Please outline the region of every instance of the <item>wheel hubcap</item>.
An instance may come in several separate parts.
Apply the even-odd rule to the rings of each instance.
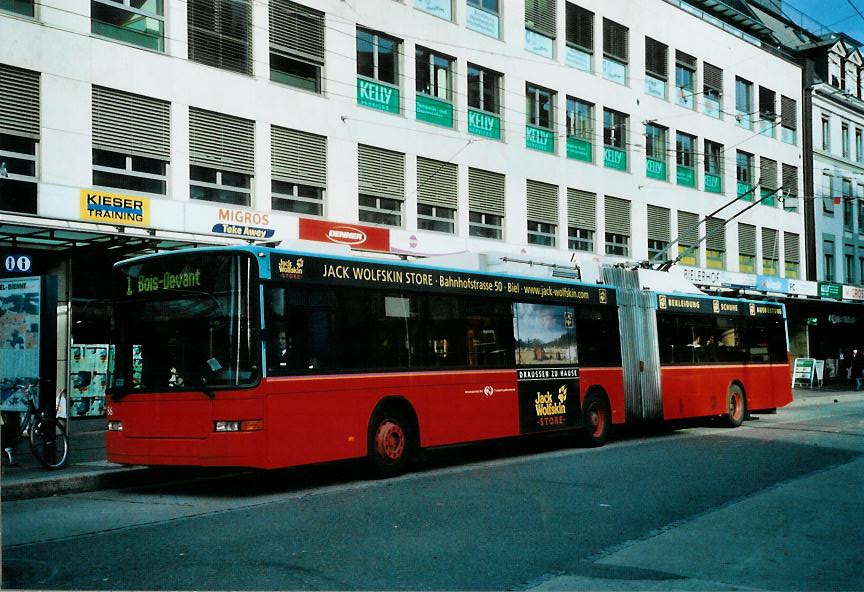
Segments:
[[[732,418],[737,420],[741,413],[741,407],[739,394],[735,391],[730,398],[729,407],[729,413]]]
[[[604,414],[597,404],[595,404],[590,407],[588,415],[589,422],[592,433],[595,435],[602,433],[605,421]]]
[[[385,421],[380,424],[376,433],[375,443],[377,451],[380,457],[393,462],[398,461],[403,455],[405,448],[405,436],[403,428],[398,424],[391,421]]]

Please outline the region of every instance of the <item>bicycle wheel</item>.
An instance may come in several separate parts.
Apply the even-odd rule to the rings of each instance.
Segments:
[[[33,454],[42,465],[50,469],[60,469],[67,463],[69,451],[67,434],[64,427],[54,418],[44,418],[35,422],[30,433],[30,443]]]

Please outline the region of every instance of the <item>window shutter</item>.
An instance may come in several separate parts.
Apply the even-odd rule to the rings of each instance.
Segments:
[[[778,230],[762,227],[762,248],[763,258],[770,259],[779,259],[777,240],[778,238]]]
[[[526,27],[552,39],[556,38],[557,29],[556,22],[556,0],[525,0],[525,21]]]
[[[421,157],[417,157],[417,198],[419,203],[436,206],[441,206],[452,209],[457,209],[458,203],[458,165],[451,163]]]
[[[326,187],[326,176],[327,148],[326,137],[305,132],[275,126],[271,126],[271,152],[272,178],[281,181]]]
[[[752,225],[742,223],[738,223],[738,230],[739,254],[756,257],[756,227]]]
[[[216,67],[251,75],[252,71],[252,46],[251,42],[252,24],[252,0],[188,0],[187,16],[188,32],[188,56],[189,60]]]
[[[775,92],[760,85],[759,90],[759,112],[763,119],[764,118],[773,119],[776,115],[776,108],[775,104],[776,100],[776,96]]]
[[[629,54],[628,28],[604,17],[603,22],[603,47],[604,55],[628,64]]]
[[[571,44],[589,53],[593,53],[594,45],[594,13],[567,1],[566,6],[566,41]]]
[[[469,209],[473,211],[503,216],[505,203],[505,175],[474,168],[469,168]]]
[[[706,245],[707,249],[725,252],[726,248],[725,237],[725,220],[717,218],[710,217],[706,219]]]
[[[271,46],[321,62],[325,62],[325,15],[321,12],[287,0],[271,0],[269,4],[270,32],[270,42]]]
[[[800,263],[800,237],[797,233],[784,232],[784,258],[786,262]]]
[[[650,38],[646,37],[645,40],[646,63],[645,67],[647,73],[661,79],[666,80],[668,76],[668,46]]]
[[[92,86],[93,145],[95,148],[170,161],[170,106],[168,102],[116,90]]]
[[[365,145],[358,145],[358,180],[360,193],[380,197],[404,200],[405,168],[405,154]]]
[[[723,88],[723,70],[708,63],[703,63],[703,81],[704,87],[722,94]]]
[[[40,73],[0,64],[0,114],[0,132],[24,136],[35,139],[40,137]]]
[[[630,236],[630,201],[609,196],[605,196],[605,216],[606,232]]]
[[[697,58],[684,52],[676,50],[676,64],[695,71],[697,64]]]
[[[783,164],[782,167],[782,173],[783,193],[786,195],[791,195],[798,196],[798,171],[797,167],[791,165]]]
[[[190,164],[194,165],[233,171],[254,176],[254,121],[191,107],[189,111],[190,135]]]
[[[544,223],[557,225],[558,221],[558,186],[546,183],[531,180],[527,180],[526,188],[527,200],[527,216],[529,220]]]
[[[647,219],[648,224],[647,237],[650,240],[669,242],[670,238],[671,214],[669,209],[648,204]]]
[[[568,226],[592,231],[596,229],[596,194],[582,190],[567,188],[568,210]]]
[[[777,179],[777,162],[773,160],[762,157],[760,157],[760,169],[761,185],[763,189],[770,190],[774,190],[778,188]]]
[[[687,247],[694,246],[698,243],[699,237],[699,216],[694,213],[678,211],[678,245]]]
[[[794,130],[797,129],[797,104],[795,100],[781,95],[781,126]]]

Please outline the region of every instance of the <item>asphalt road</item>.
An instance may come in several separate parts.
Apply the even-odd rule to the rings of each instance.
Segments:
[[[183,482],[2,503],[2,589],[394,589],[417,590],[703,589],[864,590],[861,556],[864,535],[864,398],[846,396],[799,402],[733,430],[705,423],[668,431],[648,430],[621,433],[603,449],[572,448],[566,438],[531,439],[448,449],[430,454],[414,473],[392,480],[370,482],[356,462],[272,472],[213,473]]]

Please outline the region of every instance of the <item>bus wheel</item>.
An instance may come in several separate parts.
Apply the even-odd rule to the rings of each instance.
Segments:
[[[598,447],[604,445],[607,440],[611,421],[611,412],[608,403],[604,397],[596,393],[590,393],[584,399],[582,411],[583,426],[582,435],[583,442],[587,445],[593,447]]]
[[[377,413],[370,425],[369,456],[374,474],[382,478],[392,477],[403,473],[407,467],[413,447],[413,437],[410,424],[402,413],[384,408]]]
[[[746,415],[746,398],[740,386],[734,384],[729,387],[727,394],[727,414],[725,420],[727,426],[735,428],[740,426],[743,422]]]

